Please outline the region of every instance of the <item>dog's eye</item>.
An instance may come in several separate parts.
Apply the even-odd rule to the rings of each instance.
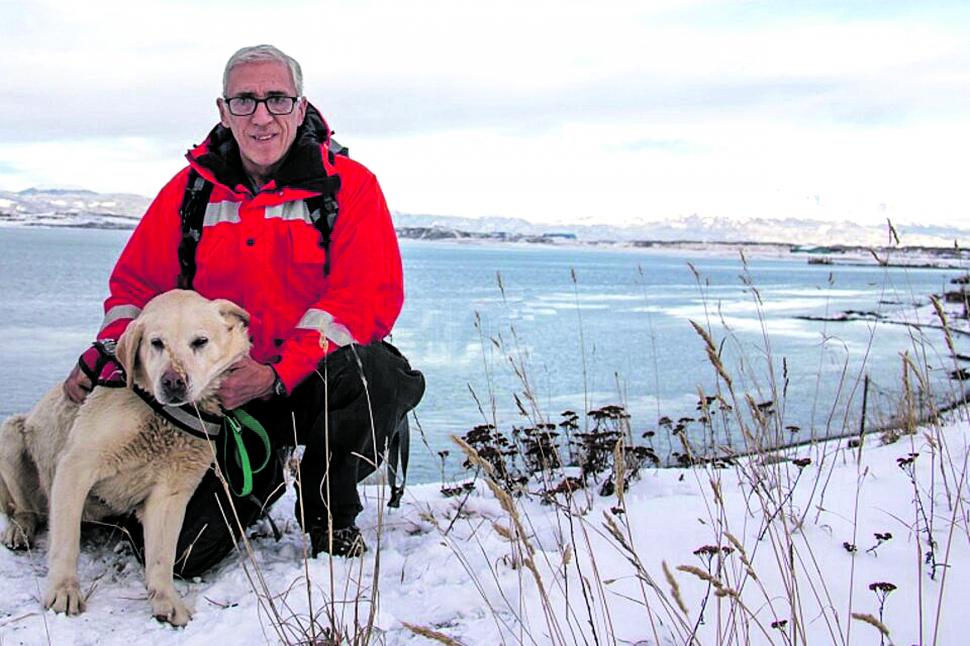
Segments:
[[[205,337],[198,337],[192,341],[190,345],[193,350],[198,350],[206,346],[209,340]]]
[[[156,350],[160,350],[164,349],[164,343],[160,338],[155,338],[150,341],[151,346]]]

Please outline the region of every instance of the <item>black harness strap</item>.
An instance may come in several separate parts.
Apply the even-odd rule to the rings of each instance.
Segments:
[[[221,432],[223,420],[221,416],[213,415],[197,409],[189,404],[178,406],[166,406],[158,402],[151,394],[137,386],[133,386],[134,392],[150,407],[158,414],[184,432],[199,439],[208,440],[215,439]]]
[[[390,484],[391,490],[391,495],[387,505],[392,508],[399,508],[405,488],[409,454],[409,422],[406,414],[399,424],[389,443],[388,452],[388,464],[391,480]],[[399,473],[401,477],[398,485],[398,478]]]
[[[333,195],[318,195],[305,200],[313,226],[320,232],[319,246],[325,251],[324,276],[329,276],[331,259],[330,252],[331,235],[338,213],[338,203]]]
[[[179,211],[180,215],[182,237],[179,245],[178,254],[180,269],[177,283],[179,288],[191,290],[196,270],[196,250],[202,233],[206,207],[213,187],[212,183],[206,180],[192,167],[189,172],[186,188]]]

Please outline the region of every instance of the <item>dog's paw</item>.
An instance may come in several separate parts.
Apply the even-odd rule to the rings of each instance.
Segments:
[[[3,545],[12,550],[21,551],[30,549],[33,545],[33,541],[35,534],[35,523],[31,521],[27,521],[16,519],[8,519],[7,526],[0,536],[0,541]]]
[[[44,602],[45,607],[53,610],[57,613],[64,613],[68,615],[77,615],[85,610],[85,600],[81,593],[78,581],[75,577],[69,577],[58,582],[50,584]]]
[[[180,599],[176,593],[165,593],[155,592],[150,595],[153,615],[157,620],[166,622],[174,626],[179,627],[186,626],[192,616],[191,612],[184,602]]]

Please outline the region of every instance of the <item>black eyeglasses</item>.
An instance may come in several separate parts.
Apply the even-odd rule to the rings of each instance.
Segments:
[[[249,116],[254,114],[259,104],[264,103],[269,113],[278,116],[287,115],[291,113],[300,97],[282,96],[271,96],[261,99],[249,96],[238,96],[224,99],[228,107],[230,113],[235,116]]]

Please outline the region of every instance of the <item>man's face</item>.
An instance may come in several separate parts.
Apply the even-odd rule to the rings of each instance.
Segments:
[[[285,155],[295,139],[297,130],[304,120],[307,102],[302,97],[289,115],[275,115],[270,113],[265,103],[258,103],[254,113],[247,116],[235,116],[230,113],[226,101],[221,98],[217,100],[222,125],[230,129],[239,147],[244,170],[262,184],[272,176],[276,166]],[[288,67],[283,62],[270,61],[240,64],[231,70],[227,90],[227,98],[245,96],[263,99],[273,95],[297,96],[296,90]]]

